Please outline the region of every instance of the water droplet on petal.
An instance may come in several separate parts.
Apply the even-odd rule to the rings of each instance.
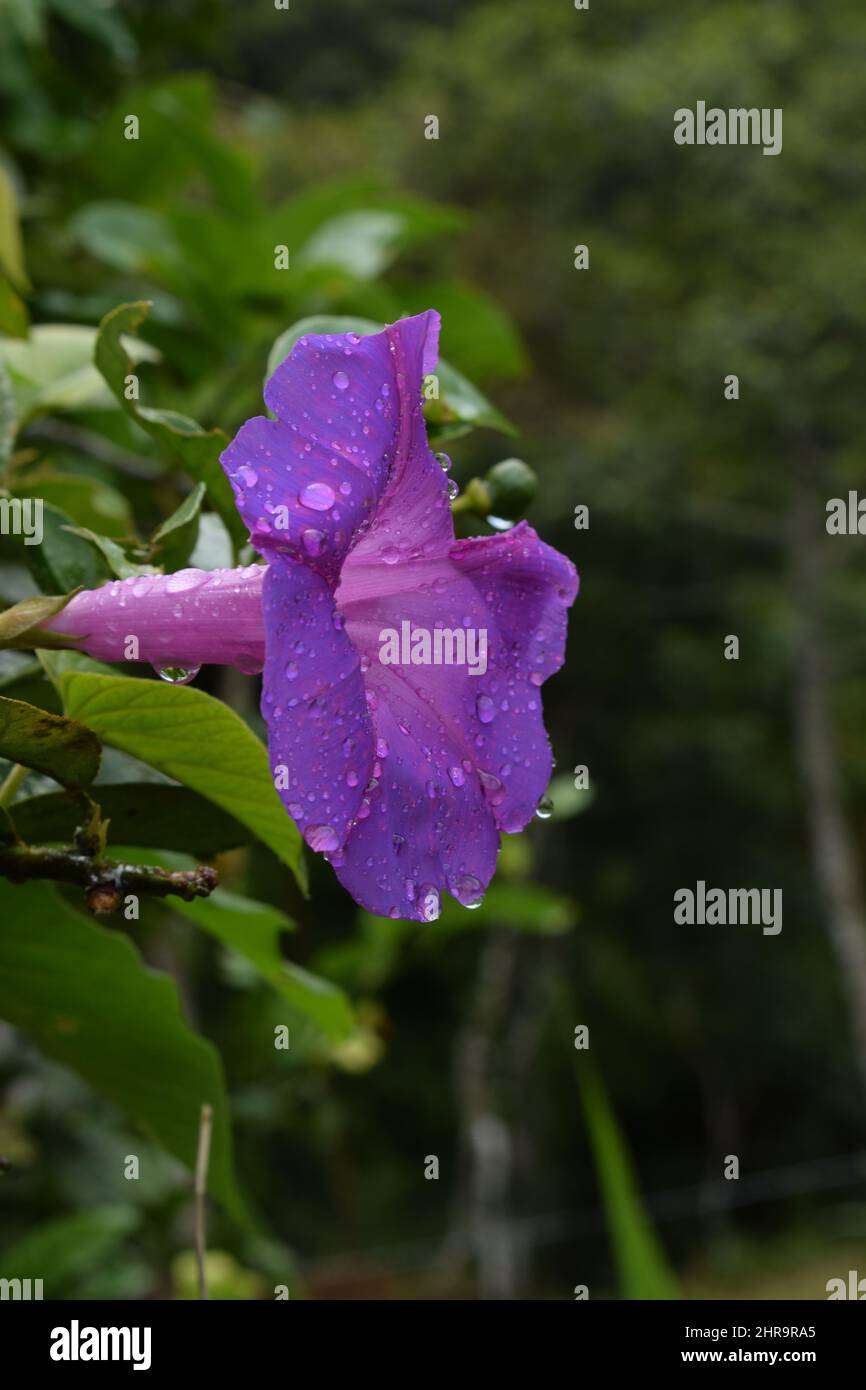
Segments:
[[[496,713],[496,709],[493,701],[488,695],[480,695],[476,701],[476,710],[478,718],[482,724],[487,724],[493,721]]]
[[[378,738],[376,744],[376,753],[378,758],[386,758],[389,753],[389,746],[387,742],[384,738]]]
[[[483,770],[479,769],[479,779],[492,805],[499,805],[504,799],[504,789],[502,783],[498,777]]]
[[[246,465],[242,465],[238,470],[238,475],[246,486],[254,487],[258,480],[258,476],[254,469]]]
[[[400,556],[398,548],[393,545],[386,545],[381,552],[381,558],[382,562],[388,565],[392,565],[398,563]]]
[[[200,666],[186,668],[177,666],[173,667],[165,667],[157,668],[157,673],[162,680],[168,683],[176,685],[185,685],[192,681],[199,672]]]
[[[530,676],[531,683],[537,687],[539,687],[543,684],[544,678],[541,672],[537,671],[533,671]]]
[[[434,453],[434,457],[439,464],[443,471],[447,473],[452,468],[452,460],[445,452]]]
[[[338,371],[334,373],[332,378],[333,384],[338,390],[346,390],[349,385],[349,377],[344,371]]]
[[[292,681],[296,679],[298,674],[298,668],[297,664],[293,662],[289,662],[285,668],[285,675],[288,680]]]
[[[453,766],[449,768],[449,776],[452,782],[455,786],[460,787],[465,784],[465,775],[463,769],[458,766]]]
[[[447,488],[449,499],[452,501],[456,499],[460,491],[459,486],[454,478],[449,478],[447,484]]]
[[[552,816],[554,809],[554,804],[552,800],[549,796],[545,795],[539,800],[535,813],[538,818],[544,820],[548,819]]]
[[[318,556],[321,552],[322,548],[322,543],[324,538],[322,532],[312,528],[308,528],[303,531],[301,535],[301,540],[304,548],[308,554],[314,557]]]
[[[309,509],[317,511],[327,511],[335,505],[336,495],[332,487],[326,483],[320,482],[312,482],[304,487],[299,496],[300,503]]]
[[[333,827],[326,825],[315,825],[305,828],[304,837],[310,848],[317,852],[332,852],[339,848],[339,839]]]

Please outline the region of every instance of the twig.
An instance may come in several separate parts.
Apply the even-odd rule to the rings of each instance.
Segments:
[[[208,896],[218,884],[218,873],[212,866],[199,866],[191,870],[168,871],[159,867],[115,862],[107,859],[94,859],[75,850],[12,845],[0,847],[0,874],[14,882],[42,879],[82,886],[87,890],[87,904],[91,911],[102,914],[116,910],[121,905],[124,891],[161,898],[174,894],[186,901]]]
[[[211,1105],[204,1103],[201,1107],[196,1161],[194,1190],[195,1198],[195,1243],[198,1280],[199,1298],[204,1300],[208,1298],[207,1282],[205,1261],[206,1253],[206,1195],[213,1112]]]

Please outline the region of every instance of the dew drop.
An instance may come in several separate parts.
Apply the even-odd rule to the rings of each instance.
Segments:
[[[238,470],[238,475],[246,486],[254,487],[258,480],[258,476],[254,469],[246,465],[242,465]]]
[[[307,827],[304,833],[304,837],[310,848],[317,852],[332,852],[339,848],[339,839],[333,827],[326,825],[315,825]]]
[[[455,786],[460,787],[465,784],[465,775],[463,769],[458,766],[453,766],[448,769],[450,779]]]
[[[300,502],[308,509],[323,512],[329,510],[335,505],[336,495],[333,489],[329,484],[320,482],[312,482],[304,487],[299,495]]]
[[[475,875],[465,874],[457,877],[453,883],[452,893],[463,906],[470,910],[474,910],[481,906],[484,890],[482,883]]]
[[[322,543],[324,538],[322,532],[312,528],[308,528],[303,531],[301,535],[301,540],[304,548],[308,554],[314,557],[320,555],[322,548]]]
[[[492,722],[496,713],[496,709],[493,701],[488,695],[479,695],[476,701],[476,710],[478,718],[482,724],[488,724]]]
[[[188,668],[176,666],[157,667],[157,673],[162,680],[173,685],[185,685],[192,681],[198,674],[200,666]]]
[[[337,389],[342,391],[347,389],[349,385],[349,377],[344,371],[338,371],[333,374],[332,380],[333,384]]]
[[[439,464],[443,471],[447,473],[452,468],[452,460],[445,452],[437,452],[433,456]]]
[[[549,796],[545,795],[539,801],[535,813],[539,819],[546,820],[552,816],[554,809],[554,804],[552,800]]]
[[[388,565],[393,565],[399,562],[400,556],[398,548],[394,545],[386,545],[381,552],[381,558],[382,562]]]

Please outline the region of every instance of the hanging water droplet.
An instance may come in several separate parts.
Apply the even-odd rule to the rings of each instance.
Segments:
[[[165,682],[176,685],[185,685],[192,681],[198,674],[201,666],[186,668],[177,666],[167,667],[156,668],[158,676]]]
[[[552,816],[554,809],[554,804],[552,800],[549,796],[545,795],[539,800],[535,813],[538,818],[544,820],[548,819]]]
[[[338,371],[333,374],[332,381],[334,386],[339,390],[346,390],[349,385],[349,377],[344,371]]]
[[[453,896],[465,907],[471,911],[481,906],[484,890],[482,883],[476,876],[469,874],[462,874],[455,879],[452,890]]]
[[[332,487],[326,483],[320,482],[312,482],[304,487],[299,495],[300,502],[309,509],[322,512],[329,510],[335,505],[336,495]]]
[[[459,494],[460,490],[458,485],[455,479],[449,477],[447,484],[448,496],[451,501],[455,500]]]
[[[439,464],[443,471],[447,473],[452,468],[452,460],[445,452],[435,452],[434,457]]]

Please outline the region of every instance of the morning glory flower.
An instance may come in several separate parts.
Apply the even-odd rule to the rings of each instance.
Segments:
[[[303,336],[266,384],[265,401],[274,418],[255,417],[244,424],[221,457],[252,543],[267,564],[213,572],[191,570],[115,582],[74,598],[50,626],[82,635],[78,645],[100,660],[122,660],[124,635],[136,633],[140,658],[179,677],[210,661],[263,672],[262,707],[276,789],[311,849],[325,855],[356,902],[380,915],[426,921],[438,917],[443,891],[470,907],[479,903],[494,871],[501,832],[521,831],[533,815],[549,781],[553,761],[543,723],[540,687],[564,660],[567,610],[578,592],[575,567],[524,523],[491,536],[455,541],[447,478],[429,447],[421,406],[422,382],[437,361],[439,315],[432,310],[362,338],[352,333]]]

